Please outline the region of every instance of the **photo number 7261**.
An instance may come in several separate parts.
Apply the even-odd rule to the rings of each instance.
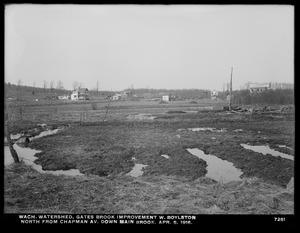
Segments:
[[[285,221],[285,217],[274,217],[274,221],[277,222],[284,222]]]

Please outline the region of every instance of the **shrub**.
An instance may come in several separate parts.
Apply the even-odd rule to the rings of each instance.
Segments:
[[[92,105],[92,110],[98,110],[97,105],[98,104],[94,102],[90,105]]]

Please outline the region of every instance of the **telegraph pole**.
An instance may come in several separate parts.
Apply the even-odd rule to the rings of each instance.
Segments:
[[[231,111],[232,97],[232,79],[233,67],[231,67],[231,71],[230,86],[230,95],[229,110]]]

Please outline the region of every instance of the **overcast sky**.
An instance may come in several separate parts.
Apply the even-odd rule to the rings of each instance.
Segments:
[[[294,7],[290,5],[50,5],[14,4],[5,6],[5,82],[16,84],[19,78],[23,85],[41,87],[45,79],[49,84],[51,80],[56,84],[60,79],[66,89],[72,89],[72,84],[75,80],[90,89],[95,88],[99,80],[99,90],[120,91],[132,85],[136,88],[158,88],[177,89],[190,88],[223,90],[223,83],[229,82],[231,67],[233,67],[233,89],[238,89],[247,82],[281,82],[294,83]]]

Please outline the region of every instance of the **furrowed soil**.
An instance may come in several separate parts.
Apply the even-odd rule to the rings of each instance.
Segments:
[[[294,173],[294,161],[270,155],[266,155],[242,148],[241,144],[258,145],[268,145],[275,150],[294,156],[294,133],[295,125],[294,112],[275,112],[256,114],[229,113],[221,110],[200,110],[196,113],[183,113],[187,110],[194,110],[183,105],[169,105],[165,107],[147,106],[131,108],[125,105],[118,108],[118,114],[110,113],[106,121],[87,120],[79,124],[73,120],[52,122],[52,125],[69,125],[56,134],[32,140],[28,146],[42,151],[36,157],[35,163],[41,165],[44,170],[60,170],[79,169],[85,176],[59,176],[39,173],[23,163],[11,165],[5,168],[5,212],[10,213],[40,212],[49,213],[90,213],[189,214],[292,214],[294,210],[294,191],[286,188]],[[187,148],[196,148],[230,162],[243,172],[242,180],[225,183],[218,182],[206,177],[207,162],[187,152]],[[126,118],[129,114],[147,113],[157,117],[152,120],[133,120]],[[131,171],[135,164],[147,165],[142,176],[132,177],[127,174]],[[27,125],[15,124],[13,129],[16,133],[34,126],[36,121],[28,121]],[[203,128],[205,127],[215,128],[220,131],[192,131],[191,128]],[[46,119],[43,123],[51,124],[51,120]],[[293,149],[278,147],[282,144]],[[168,154],[168,158],[161,156]]]

